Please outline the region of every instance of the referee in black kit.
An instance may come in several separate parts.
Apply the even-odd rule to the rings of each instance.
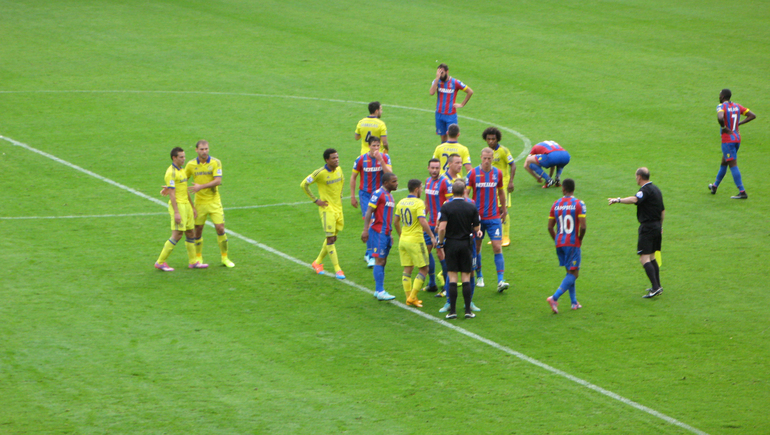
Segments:
[[[640,261],[643,266],[652,286],[643,297],[650,298],[661,294],[663,290],[660,282],[659,267],[655,257],[655,252],[661,250],[662,228],[665,212],[662,194],[659,188],[650,181],[650,174],[648,168],[642,167],[636,171],[636,181],[640,188],[636,195],[623,198],[608,198],[609,206],[616,203],[633,204],[637,205],[637,218],[640,224],[638,234],[638,240],[637,253],[640,257]]]
[[[472,300],[472,294],[470,282],[472,267],[472,244],[471,232],[475,233],[477,237],[481,238],[479,213],[475,205],[465,200],[464,196],[466,185],[464,181],[458,180],[452,184],[453,199],[443,204],[439,212],[437,253],[440,260],[445,259],[448,273],[450,302],[450,309],[446,319],[457,319],[456,311],[458,272],[462,275],[462,289],[465,305],[465,318],[471,318],[476,317],[470,307]]]

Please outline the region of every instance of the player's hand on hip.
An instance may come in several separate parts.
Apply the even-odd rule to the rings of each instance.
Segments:
[[[321,208],[328,206],[328,203],[325,201],[318,199],[317,201],[316,199],[316,203],[319,207],[323,207]]]
[[[452,106],[456,109],[458,109],[464,107],[462,103],[456,103]]]

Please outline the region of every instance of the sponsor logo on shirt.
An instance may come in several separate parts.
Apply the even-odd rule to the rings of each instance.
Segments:
[[[481,188],[489,188],[496,187],[498,183],[496,182],[485,182],[481,183],[476,183],[476,187]]]

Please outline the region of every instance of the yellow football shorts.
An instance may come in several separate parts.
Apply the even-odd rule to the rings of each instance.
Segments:
[[[168,210],[170,215],[171,229],[173,231],[185,231],[194,229],[194,216],[193,212],[192,207],[188,202],[183,204],[177,204],[178,209],[181,216],[181,223],[177,224],[174,218],[174,211],[173,207],[169,203]]]
[[[214,224],[224,224],[224,214],[221,202],[212,202],[210,203],[206,203],[196,204],[197,213],[197,217],[195,220],[195,225],[204,225],[208,217],[210,216],[211,220]]]
[[[420,268],[425,267],[428,263],[428,251],[424,240],[418,240],[401,239],[399,242],[399,254],[402,267],[413,266]]]
[[[342,211],[337,211],[329,207],[324,208],[319,208],[319,212],[326,237],[336,236],[338,232],[342,232],[344,225],[344,217]]]

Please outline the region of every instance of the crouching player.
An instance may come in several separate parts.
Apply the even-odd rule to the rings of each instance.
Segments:
[[[538,182],[545,180],[543,188],[548,188],[554,186],[560,186],[560,177],[564,168],[570,161],[570,154],[556,142],[552,141],[545,141],[539,143],[533,147],[525,161],[525,168]],[[543,168],[550,168],[550,176],[543,171]],[[554,174],[554,168],[556,172],[555,178],[551,178]]]

